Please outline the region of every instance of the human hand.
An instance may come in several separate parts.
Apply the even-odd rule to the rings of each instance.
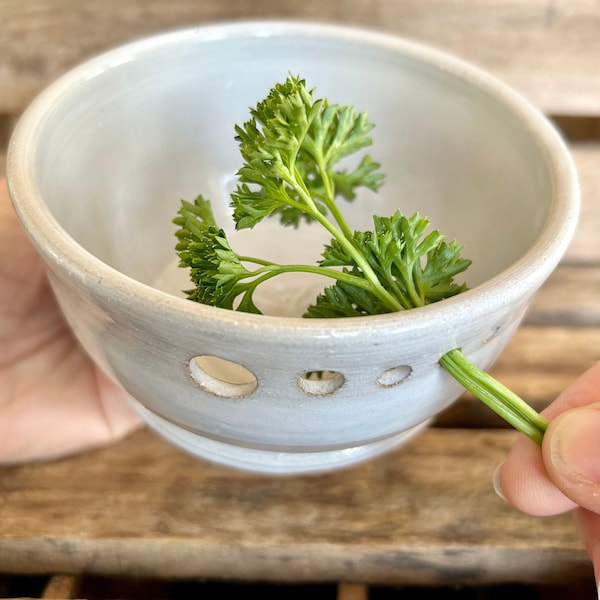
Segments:
[[[526,513],[539,516],[552,515],[574,510],[575,520],[585,547],[593,563],[597,582],[600,585],[600,362],[591,368],[557,398],[542,414],[551,422],[545,434],[541,449],[527,438],[523,437],[517,441],[505,461],[498,468],[493,478],[498,493],[517,508]]]
[[[10,203],[5,179],[0,177],[0,464],[53,458],[95,447],[121,438],[140,425],[140,421],[126,402],[126,393],[97,368],[75,340],[56,302],[48,283],[42,261],[21,227]]]

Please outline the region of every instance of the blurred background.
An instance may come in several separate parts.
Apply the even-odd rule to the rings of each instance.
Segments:
[[[108,48],[152,33],[219,20],[262,19],[304,19],[377,28],[431,44],[460,55],[492,72],[523,93],[549,115],[561,117],[597,117],[600,88],[597,59],[600,44],[597,33],[600,19],[600,7],[596,0],[301,0],[170,0],[27,0],[0,0],[1,33],[0,38],[0,140],[4,148],[15,119],[41,88],[75,64]],[[575,126],[580,132],[591,126],[584,120]]]

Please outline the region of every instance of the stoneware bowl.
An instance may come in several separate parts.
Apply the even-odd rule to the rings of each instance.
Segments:
[[[21,221],[46,262],[52,286],[73,331],[96,362],[125,388],[137,410],[151,428],[194,455],[236,468],[266,473],[291,474],[340,468],[374,456],[408,440],[464,391],[437,363],[444,353],[458,347],[477,365],[487,370],[514,332],[534,294],[563,256],[576,226],[579,186],[566,146],[546,119],[519,95],[483,71],[445,53],[379,32],[302,22],[241,22],[212,24],[140,40],[90,60],[52,83],[29,107],[13,134],[7,164],[10,193]],[[230,231],[229,200],[241,162],[233,126],[248,120],[250,109],[290,73],[302,76],[318,96],[365,111],[375,124],[371,153],[388,177],[379,193],[366,193],[346,207],[353,228],[371,229],[371,214],[390,215],[399,207],[406,215],[418,210],[449,238],[458,240],[474,263],[465,275],[470,291],[424,308],[381,316],[337,319],[304,319],[299,316],[323,281],[291,279],[262,293],[266,315],[246,314],[192,303],[178,291],[189,286],[186,272],[177,268],[173,219],[182,197],[191,200],[200,192],[211,199],[234,248],[284,261],[317,260],[326,239],[312,226],[291,230],[267,223],[240,234]],[[324,371],[320,380],[309,374]]]

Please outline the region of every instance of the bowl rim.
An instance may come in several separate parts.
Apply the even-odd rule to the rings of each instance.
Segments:
[[[352,335],[373,328],[420,328],[435,321],[446,326],[459,304],[468,315],[486,313],[528,296],[542,284],[559,262],[571,241],[578,221],[580,189],[575,166],[565,142],[555,126],[526,98],[500,79],[478,66],[445,50],[389,32],[357,26],[308,21],[265,19],[215,22],[155,34],[123,44],[88,59],[68,71],[40,92],[23,113],[12,134],[7,155],[6,169],[9,192],[15,210],[22,225],[46,261],[66,270],[81,283],[89,283],[91,278],[104,283],[96,288],[96,293],[114,301],[115,296],[150,304],[171,311],[180,319],[203,319],[274,332],[292,329],[301,336],[328,335],[334,330]],[[553,204],[539,236],[526,253],[495,276],[456,296],[416,309],[379,315],[330,319],[311,319],[250,314],[200,304],[168,294],[124,274],[103,262],[77,243],[54,218],[45,204],[34,177],[34,151],[39,127],[55,103],[72,88],[116,65],[168,47],[192,42],[200,43],[247,37],[273,38],[290,35],[331,39],[383,48],[390,52],[401,53],[450,73],[491,95],[520,119],[542,151],[552,177]]]

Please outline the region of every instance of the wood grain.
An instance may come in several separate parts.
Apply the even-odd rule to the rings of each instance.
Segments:
[[[111,447],[61,460],[0,468],[0,571],[7,573],[58,573],[44,597],[52,597],[73,586],[79,574],[299,582],[337,581],[339,600],[365,596],[365,584],[434,585],[487,584],[507,582],[561,584],[593,581],[593,574],[569,515],[536,519],[517,512],[492,491],[491,475],[518,435],[472,396],[466,394],[411,443],[375,460],[340,472],[302,477],[268,477],[236,472],[192,458],[145,429]],[[519,90],[566,129],[581,183],[582,205],[580,224],[562,263],[538,292],[519,330],[491,369],[491,373],[540,410],[600,358],[600,246],[597,233],[600,229],[600,76],[600,11],[597,0],[527,0],[231,0],[103,0],[30,0],[26,2],[0,0],[0,176],[4,167],[4,145],[16,117],[42,87],[74,65],[103,50],[152,33],[214,21],[249,18],[300,18],[376,28],[445,48],[485,68]]]
[[[570,147],[573,158],[580,182],[581,192],[581,206],[579,224],[574,238],[565,256],[565,261],[581,264],[600,264],[600,240],[598,234],[600,230],[600,212],[598,208],[600,204],[600,187],[599,180],[600,158],[600,141],[590,141],[581,143],[572,143]],[[597,109],[600,113],[600,102]]]
[[[569,325],[575,327],[591,326],[596,327],[600,325],[600,303],[598,299],[600,288],[600,268],[597,263],[589,264],[577,264],[573,265],[566,262],[559,266],[549,278],[536,295],[526,317],[526,322],[531,325],[543,326],[548,325]]]
[[[167,3],[162,0],[103,0],[30,0],[23,2],[0,0],[0,13],[3,25],[0,40],[0,113],[19,113],[41,88],[69,68],[105,49],[152,33],[219,20],[258,18],[298,18],[377,28],[443,48],[484,67],[519,90],[549,114],[598,114],[600,87],[598,71],[600,12],[595,1],[543,0],[450,0],[277,0],[227,0],[175,0]]]
[[[493,493],[490,477],[516,436],[512,431],[497,431],[427,430],[411,443],[385,457],[348,470],[315,476],[277,478],[239,473],[198,461],[145,431],[95,453],[51,463],[0,469],[1,563],[4,572],[38,572],[130,574],[134,576],[203,577],[283,581],[340,581],[421,584],[578,580],[590,577],[590,568],[568,515],[538,520],[518,513]]]

